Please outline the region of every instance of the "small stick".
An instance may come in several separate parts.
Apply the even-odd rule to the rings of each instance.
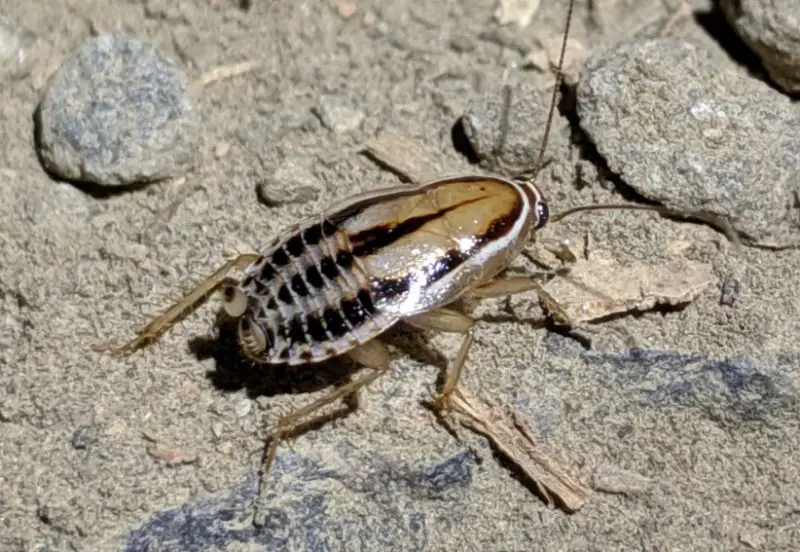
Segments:
[[[252,60],[217,67],[200,75],[192,86],[201,89],[206,87],[214,83],[241,75],[246,73],[251,72],[259,67],[259,62]]]
[[[661,31],[660,38],[664,38],[672,36],[678,24],[692,15],[692,6],[685,0],[681,0],[680,4],[675,8],[673,10]]]
[[[488,438],[496,448],[501,453],[524,473],[532,481],[551,507],[555,504],[567,513],[579,511],[593,493],[592,489],[570,475],[550,457],[546,455],[536,443],[530,429],[518,413],[504,412],[481,401],[464,390],[459,388],[453,393],[451,398],[454,409],[459,416],[460,423],[467,428]]]

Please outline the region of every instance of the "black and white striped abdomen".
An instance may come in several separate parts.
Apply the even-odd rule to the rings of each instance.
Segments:
[[[396,322],[396,318],[384,316],[374,304],[369,278],[352,252],[347,236],[329,221],[319,219],[303,222],[263,250],[260,258],[245,270],[245,277],[240,286],[248,303],[239,323],[239,337],[246,356],[261,362],[299,364],[321,361],[344,353],[373,338]]]

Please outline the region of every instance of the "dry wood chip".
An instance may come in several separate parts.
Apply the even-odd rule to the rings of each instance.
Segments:
[[[414,141],[403,136],[395,131],[388,129],[381,132],[375,137],[367,142],[364,148],[364,153],[380,164],[412,183],[419,184],[442,177],[440,165],[433,156]]]
[[[624,266],[619,264],[602,252],[594,252],[590,260],[581,259],[572,265],[567,278],[554,278],[544,288],[573,324],[601,319],[611,315],[652,309],[657,306],[675,306],[689,303],[699,296],[715,279],[711,265],[682,258],[674,258],[663,264],[636,263]]]
[[[543,451],[541,446],[537,445],[528,426],[518,413],[510,413],[487,404],[472,396],[463,389],[457,389],[452,396],[455,413],[462,425],[488,438],[499,452],[509,460],[536,485],[540,493],[548,502],[550,506],[556,505],[566,512],[571,513],[582,508],[592,493],[591,489],[567,473],[565,469]]]
[[[163,462],[170,467],[194,463],[198,461],[198,457],[196,454],[172,448],[163,443],[152,438],[145,434],[144,437],[148,442],[146,450],[149,455],[154,458]]]
[[[206,72],[199,76],[193,84],[193,89],[198,91],[217,82],[225,80],[251,72],[261,67],[258,61],[251,60],[241,62],[217,67]]]
[[[540,4],[540,0],[499,0],[497,7],[494,13],[495,20],[501,25],[507,25],[515,22],[520,28],[526,28],[531,22]]]

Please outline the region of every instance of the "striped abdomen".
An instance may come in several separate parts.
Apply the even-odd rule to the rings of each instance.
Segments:
[[[263,257],[246,269],[241,288],[247,300],[247,308],[240,321],[240,340],[247,355],[261,362],[298,364],[319,361],[342,354],[377,335],[392,325],[397,318],[388,318],[377,309],[371,293],[371,281],[352,252],[346,235],[329,222],[320,219],[303,223],[261,252]]]

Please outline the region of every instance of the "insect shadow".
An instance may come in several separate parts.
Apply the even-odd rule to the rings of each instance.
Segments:
[[[346,357],[337,357],[318,363],[305,366],[273,365],[261,365],[247,358],[241,351],[237,336],[237,322],[220,313],[215,324],[217,330],[216,335],[202,336],[191,339],[188,347],[198,360],[213,359],[216,367],[205,375],[217,389],[228,392],[244,390],[251,399],[261,396],[271,397],[277,395],[310,393],[345,384],[361,367]],[[430,345],[427,334],[400,322],[381,337],[383,342],[407,354],[409,358],[420,363],[436,367],[439,371],[439,377],[442,381],[448,365],[448,358]]]

